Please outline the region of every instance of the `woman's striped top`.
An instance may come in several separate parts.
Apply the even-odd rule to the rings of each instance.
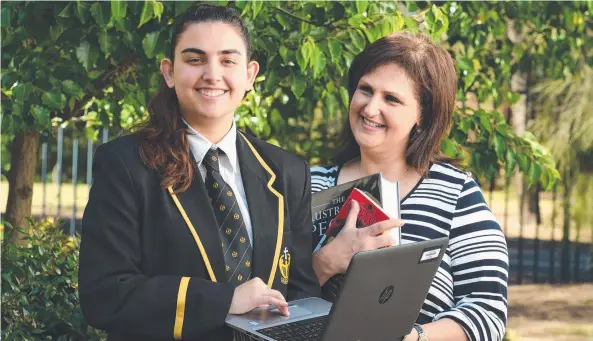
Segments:
[[[424,324],[444,318],[450,318],[462,326],[470,340],[502,340],[505,332],[507,312],[508,253],[505,237],[494,216],[485,202],[482,192],[469,173],[463,172],[449,164],[433,164],[429,170],[428,176],[422,179],[401,202],[401,218],[405,221],[401,230],[403,244],[449,236],[449,245],[418,317],[417,323]],[[312,192],[317,192],[335,186],[340,166],[312,168]]]

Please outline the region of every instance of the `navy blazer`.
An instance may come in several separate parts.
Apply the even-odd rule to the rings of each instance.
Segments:
[[[202,178],[197,170],[191,186],[187,191],[177,194],[170,188],[162,188],[159,173],[145,166],[139,155],[139,135],[128,135],[98,146],[93,165],[93,182],[83,219],[80,255],[79,286],[80,301],[84,317],[90,325],[107,331],[110,340],[195,340],[232,341],[232,332],[223,325],[235,290],[226,281],[224,257],[215,218]],[[312,269],[311,199],[309,166],[302,159],[266,142],[238,133],[237,144],[239,162],[253,229],[253,262],[252,278],[259,277],[272,288],[278,290],[289,300],[320,295],[319,283]]]

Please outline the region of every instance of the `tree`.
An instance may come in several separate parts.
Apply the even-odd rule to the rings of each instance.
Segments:
[[[593,1],[564,3],[554,2],[494,2],[486,3],[464,2],[447,4],[449,10],[452,14],[449,41],[455,51],[462,51],[462,55],[467,51],[470,58],[464,65],[466,85],[469,92],[475,93],[480,103],[491,101],[494,107],[504,104],[509,106],[509,123],[515,128],[515,133],[521,135],[529,125],[529,121],[537,118],[539,112],[534,106],[533,85],[542,79],[553,80],[562,80],[569,76],[579,72],[580,64],[593,65],[593,38]],[[518,175],[517,187],[521,193],[520,208],[521,221],[523,221],[525,201],[529,192],[530,209],[539,219],[539,186],[528,190],[522,175]],[[531,167],[525,174],[530,177],[538,172],[537,167]]]
[[[558,163],[561,172],[564,191],[563,200],[563,211],[562,270],[561,275],[563,280],[570,280],[569,254],[569,245],[571,218],[574,214],[578,233],[581,224],[588,213],[587,203],[582,201],[588,197],[593,179],[592,175],[593,171],[588,157],[593,149],[593,135],[589,132],[593,131],[593,113],[590,109],[593,105],[593,68],[582,61],[579,72],[564,79],[542,81],[535,87],[534,91],[537,96],[536,108],[538,115],[533,123],[533,129],[549,146]],[[576,207],[572,207],[575,191],[579,197]]]
[[[99,125],[126,127],[124,122],[137,121],[144,117],[147,100],[162,80],[156,65],[167,54],[172,18],[195,4],[184,2],[150,2],[82,2],[60,3],[34,2],[10,2],[2,5],[2,66],[3,130],[16,137],[11,145],[10,190],[6,219],[17,226],[30,214],[32,178],[23,176],[33,172],[40,131],[49,131],[52,124],[68,124],[74,121],[85,122],[91,136]],[[249,93],[236,115],[238,126],[296,153],[315,163],[328,162],[338,127],[346,113],[349,100],[345,86],[345,74],[352,60],[367,44],[387,34],[404,29],[423,32],[446,45],[450,19],[449,7],[428,4],[421,8],[412,4],[406,6],[391,2],[239,2],[228,3],[241,12],[252,33],[255,57],[263,67],[254,91]],[[505,166],[512,171],[518,163],[521,172],[529,172],[532,182],[549,186],[559,177],[551,158],[534,139],[515,136],[501,114],[478,110],[465,109],[455,113],[455,128],[442,146],[445,153],[463,157],[472,170],[481,175],[494,176],[498,166]],[[472,58],[471,46],[460,50],[458,44],[449,46],[456,58],[461,80],[460,98],[468,91],[471,77],[482,79],[481,72]],[[493,94],[495,85],[488,84],[477,90]],[[31,144],[26,149],[19,139]]]
[[[141,69],[137,65],[151,65],[154,51],[160,31],[154,32],[163,11],[163,5],[154,1],[129,3],[115,1],[111,3],[99,2],[54,3],[50,2],[15,2],[2,5],[2,94],[3,108],[2,131],[14,137],[10,146],[11,162],[10,169],[7,173],[10,187],[5,219],[15,226],[26,225],[24,218],[30,216],[33,180],[40,133],[51,129],[52,123],[60,124],[81,116],[85,108],[96,99],[102,99],[108,105],[113,105],[111,111],[116,118],[120,115],[121,98],[128,84],[134,84],[134,74]],[[136,98],[127,97],[125,102],[133,102]],[[102,122],[107,124],[109,117],[103,117]],[[139,97],[140,91],[133,94]]]

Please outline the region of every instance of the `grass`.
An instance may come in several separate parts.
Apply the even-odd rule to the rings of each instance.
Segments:
[[[591,318],[593,314],[593,284],[576,284],[554,285],[547,284],[539,285],[528,285],[510,286],[508,291],[509,307],[506,340],[515,341],[581,341],[586,340],[593,341],[593,326]]]
[[[485,198],[498,221],[508,237],[517,237],[521,235],[526,238],[533,238],[538,237],[542,240],[561,239],[562,235],[562,211],[560,199],[556,201],[556,223],[552,223],[552,193],[542,193],[540,201],[543,223],[538,227],[533,217],[525,220],[521,230],[519,222],[519,203],[518,196],[514,191],[510,191],[508,198],[507,211],[505,218],[505,191],[494,191],[492,195],[488,192],[484,193]],[[33,193],[32,214],[39,217],[44,213],[50,216],[58,216],[58,200],[60,204],[60,210],[59,215],[64,219],[69,219],[72,215],[75,203],[77,218],[81,218],[88,198],[88,188],[85,184],[76,186],[76,202],[74,203],[74,188],[71,183],[61,184],[61,198],[58,198],[58,186],[53,183],[47,183],[45,189],[45,212],[43,205],[43,183],[35,183]],[[593,224],[582,226],[579,238],[580,242],[593,242]],[[0,204],[3,212],[5,208],[8,195],[8,184],[3,180],[0,184]],[[576,229],[572,223],[570,239],[576,240]]]

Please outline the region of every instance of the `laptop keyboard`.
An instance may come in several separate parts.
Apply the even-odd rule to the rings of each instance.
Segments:
[[[294,322],[259,330],[257,332],[279,341],[312,341],[319,340],[323,330],[327,321],[328,315],[318,317]]]

